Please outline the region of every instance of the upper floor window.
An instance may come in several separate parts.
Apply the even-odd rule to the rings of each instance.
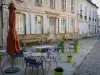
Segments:
[[[61,0],[61,9],[66,10],[66,0]]]
[[[87,7],[85,5],[85,16],[87,16]]]
[[[38,5],[42,5],[42,0],[35,0],[35,4]]]
[[[51,8],[55,8],[55,0],[50,0],[50,6]]]
[[[71,12],[74,13],[74,7],[75,3],[74,0],[71,0]]]

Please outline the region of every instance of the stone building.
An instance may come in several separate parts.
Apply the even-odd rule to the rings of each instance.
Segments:
[[[26,38],[30,39],[31,38],[36,38],[41,37],[43,42],[45,42],[52,39],[54,41],[56,41],[62,39],[67,39],[75,37],[73,36],[77,34],[78,34],[78,29],[77,14],[78,0],[12,0],[14,4],[15,4],[16,8],[16,29],[19,35],[20,39]],[[0,30],[3,31],[3,35],[1,31],[0,34],[0,39],[1,41],[3,37],[3,42],[4,46],[6,44],[6,40],[7,32],[9,27],[8,26],[8,6],[11,1],[11,0],[1,0],[0,4],[3,1],[2,8],[4,9],[0,11],[3,12],[3,22],[0,26],[1,26],[0,29],[3,25],[3,28],[1,29]]]
[[[79,28],[79,35],[92,36],[92,35],[97,33],[98,29],[98,16],[97,12],[98,6],[97,8],[96,4],[93,3],[92,0],[79,0],[78,3],[79,1],[78,5],[79,4],[78,8],[79,6],[78,10],[79,8],[78,12],[78,16]]]

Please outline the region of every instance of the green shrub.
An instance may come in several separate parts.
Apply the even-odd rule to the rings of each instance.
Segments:
[[[64,44],[65,42],[66,41],[62,40],[61,39],[60,44]]]
[[[61,67],[56,67],[55,70],[57,72],[63,72],[65,70]]]

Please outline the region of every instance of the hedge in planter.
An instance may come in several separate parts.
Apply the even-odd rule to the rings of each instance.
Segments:
[[[55,70],[54,75],[63,75],[63,71],[64,71],[62,67],[56,67]]]

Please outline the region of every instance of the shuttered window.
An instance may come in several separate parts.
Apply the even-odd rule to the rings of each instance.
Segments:
[[[74,9],[75,3],[74,1],[76,0],[71,0],[71,12],[74,13]]]
[[[35,0],[35,4],[37,4],[41,5],[42,4],[42,0]]]
[[[61,6],[62,4],[61,9],[66,10],[66,0],[61,0]]]
[[[43,17],[41,16],[35,16],[35,26],[36,28],[35,33],[39,34],[43,33]]]
[[[25,34],[25,27],[24,20],[25,16],[26,15],[17,13],[16,16],[16,29],[18,34]]]
[[[50,0],[50,6],[51,8],[55,8],[55,0]]]
[[[62,33],[65,33],[66,25],[66,19],[62,18],[64,19],[61,19],[61,29]]]

